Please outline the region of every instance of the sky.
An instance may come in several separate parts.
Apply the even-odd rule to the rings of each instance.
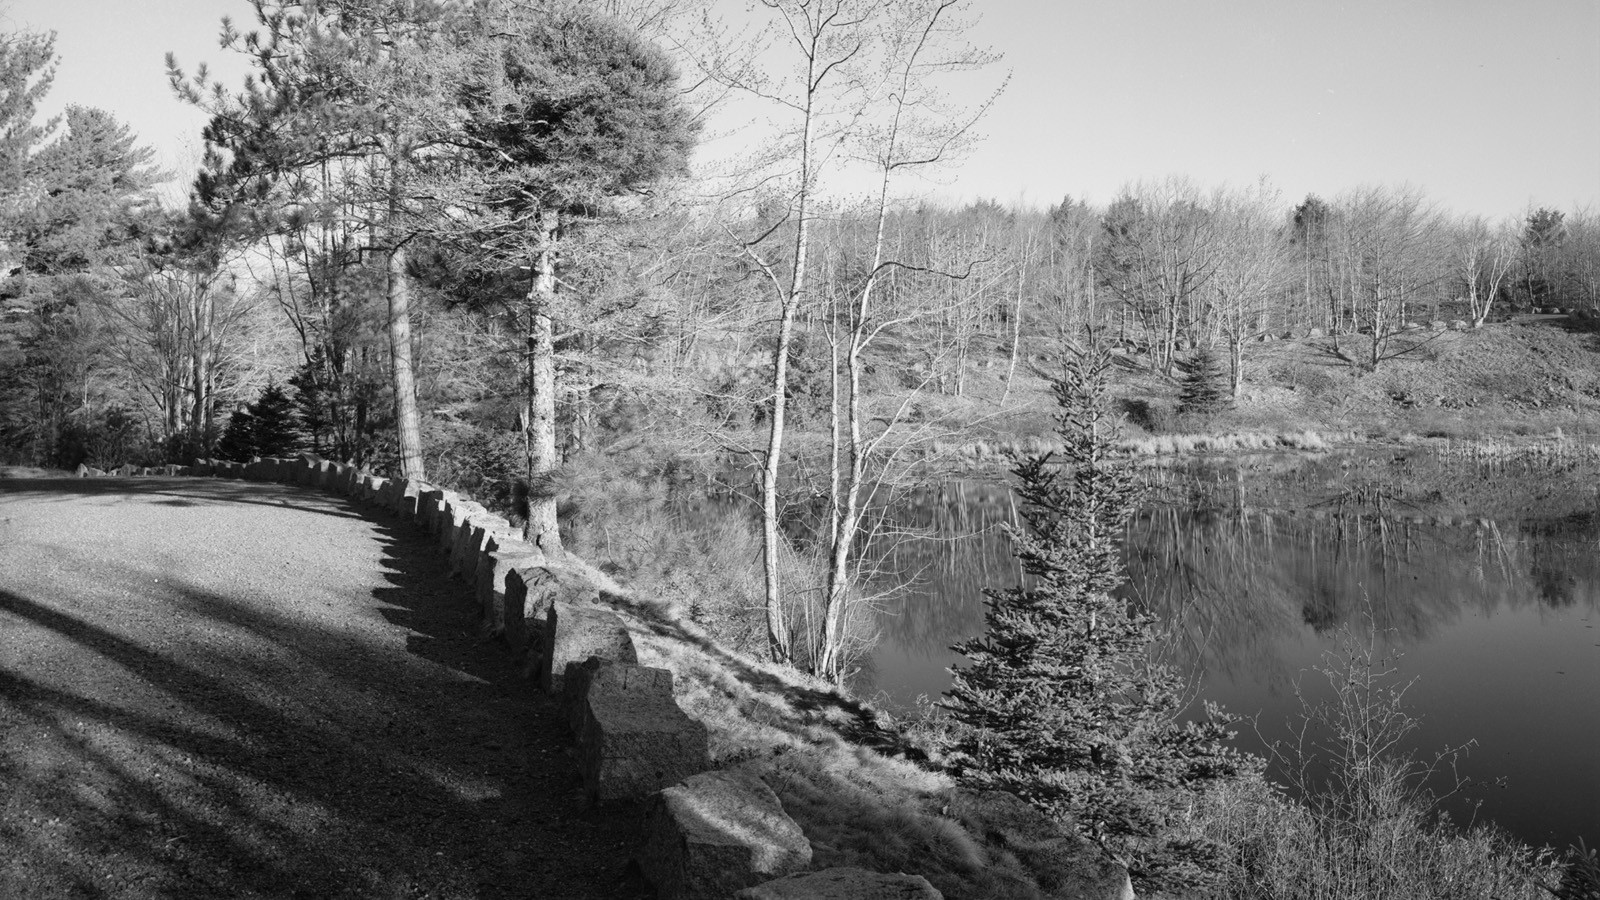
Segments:
[[[976,101],[1011,73],[1010,85],[979,127],[985,139],[956,167],[909,189],[958,202],[984,198],[1044,207],[1068,195],[1104,204],[1128,183],[1180,174],[1203,188],[1271,180],[1289,205],[1311,192],[1327,197],[1364,185],[1415,185],[1448,210],[1497,218],[1520,215],[1533,206],[1600,208],[1600,0],[1081,0],[978,0],[982,20],[968,33],[973,42],[1004,54],[999,64],[949,85],[953,100]],[[252,22],[246,0],[0,0],[0,30],[55,30],[61,66],[46,109],[77,103],[107,108],[132,127],[170,170],[188,172],[198,158],[202,115],[174,100],[166,82],[164,54],[172,50],[187,69],[204,60],[234,85],[243,77],[244,65],[216,45],[220,18]]]

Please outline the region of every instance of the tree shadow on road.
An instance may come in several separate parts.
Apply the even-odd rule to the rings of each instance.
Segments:
[[[476,645],[470,591],[449,581],[431,543],[397,524],[329,503],[337,513],[369,519],[384,543],[387,584],[320,619],[179,583],[125,602],[152,605],[147,628],[94,618],[73,602],[0,590],[0,625],[30,629],[39,650],[0,660],[0,782],[7,786],[0,817],[0,895],[10,898],[73,896],[162,897],[634,897],[646,894],[624,865],[643,828],[636,811],[586,809],[561,719],[548,699],[530,695],[502,650]],[[267,502],[221,481],[197,492],[209,502]],[[157,493],[175,489],[152,480],[135,488]],[[372,622],[370,628],[343,627],[339,617]]]
[[[119,498],[161,496],[169,499],[151,501],[160,505],[182,508],[243,504],[282,508],[287,507],[340,518],[359,519],[363,516],[315,489],[290,485],[236,480],[152,477],[54,478],[0,478],[0,501],[10,498],[19,499],[74,501],[87,497],[104,497],[114,501]]]

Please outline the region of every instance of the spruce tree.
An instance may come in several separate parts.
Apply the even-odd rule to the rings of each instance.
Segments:
[[[270,383],[250,409],[254,424],[254,434],[256,445],[256,454],[262,456],[288,456],[303,450],[304,442],[294,400],[281,385]]]
[[[1182,414],[1195,414],[1203,416],[1211,416],[1232,406],[1231,388],[1228,374],[1217,354],[1209,347],[1201,347],[1187,366],[1181,383],[1178,412]]]
[[[298,416],[295,410],[295,401],[281,385],[269,384],[248,408],[234,413],[219,444],[218,452],[230,459],[244,462],[253,456],[280,457],[294,454],[304,449],[304,440]]]
[[[1185,856],[1162,844],[1162,819],[1187,789],[1240,772],[1246,762],[1220,743],[1227,735],[1220,721],[1187,726],[1178,722],[1185,705],[1183,679],[1151,661],[1157,639],[1153,619],[1114,594],[1125,578],[1119,543],[1141,494],[1131,470],[1109,458],[1118,425],[1106,385],[1112,357],[1099,348],[1070,359],[1053,385],[1062,450],[1020,458],[1014,467],[1024,526],[1009,533],[1026,575],[1021,586],[986,592],[986,634],[954,646],[968,661],[956,670],[944,704],[958,724],[952,758],[963,782],[972,788],[1008,790],[1108,848],[1145,881]]]
[[[216,448],[217,454],[224,459],[242,462],[249,461],[254,454],[256,444],[254,436],[255,428],[254,419],[247,407],[241,407],[231,415]]]

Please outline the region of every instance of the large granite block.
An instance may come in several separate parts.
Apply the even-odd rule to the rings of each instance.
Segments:
[[[505,576],[504,617],[504,639],[513,650],[521,650],[529,646],[541,648],[543,628],[552,604],[558,601],[578,605],[593,605],[599,601],[599,589],[581,572],[571,567],[541,557],[537,560],[512,566]]]
[[[573,728],[585,790],[591,802],[642,798],[709,768],[708,734],[705,726],[682,711],[674,701],[671,671],[591,658],[583,663],[569,663],[565,683],[569,722]]]
[[[417,500],[420,492],[428,487],[425,483],[409,479],[395,479],[393,490],[386,507],[391,512],[403,520],[410,521],[415,519],[417,510]]]
[[[387,511],[392,511],[396,503],[395,497],[400,484],[399,480],[392,478],[382,479],[382,483],[375,486],[375,491],[369,502],[378,508]]]
[[[495,542],[495,546],[480,555],[474,590],[484,633],[490,636],[503,636],[506,630],[506,602],[507,578],[516,568],[536,566],[544,561],[543,553],[537,548],[518,540],[505,539]]]
[[[474,516],[487,515],[487,510],[479,504],[468,499],[462,498],[448,504],[444,513],[440,518],[441,527],[438,536],[441,549],[447,557],[453,558],[460,531],[465,528],[470,529],[470,519]]]
[[[417,522],[424,531],[430,534],[437,534],[439,526],[439,520],[447,494],[453,498],[454,494],[443,489],[429,486],[427,490],[419,491],[417,509]]]
[[[470,517],[457,531],[456,540],[451,552],[451,573],[470,584],[475,584],[479,557],[490,540],[495,537],[510,538],[513,534],[511,525],[503,518],[486,512]]]
[[[557,601],[550,605],[539,644],[540,652],[530,660],[532,673],[537,679],[540,688],[550,693],[559,694],[563,692],[567,664],[586,661],[592,656],[616,662],[637,663],[637,655],[626,626],[615,613],[603,608],[586,604],[570,604]]]
[[[943,895],[920,875],[885,874],[854,867],[836,867],[808,873],[796,874],[740,891],[734,900],[943,900]]]
[[[656,886],[660,900],[725,897],[809,866],[811,846],[797,825],[785,814],[777,797],[758,777],[737,771],[703,773],[659,792],[649,814],[646,844],[639,857],[642,874]]]

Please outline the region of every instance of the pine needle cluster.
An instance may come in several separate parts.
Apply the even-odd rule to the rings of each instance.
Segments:
[[[1158,639],[1152,618],[1115,594],[1125,579],[1120,543],[1142,493],[1129,467],[1109,458],[1119,426],[1106,385],[1112,358],[1103,349],[1092,349],[1069,360],[1054,385],[1061,451],[1019,458],[1014,469],[1024,525],[1009,534],[1026,576],[1021,586],[986,593],[986,634],[953,647],[967,657],[944,701],[958,724],[952,755],[963,780],[974,788],[1009,790],[1101,844],[1139,873],[1171,866],[1161,840],[1164,820],[1192,791],[1212,779],[1240,774],[1253,764],[1225,746],[1225,724],[1214,717],[1205,724],[1182,724],[1186,688],[1181,677],[1151,660]]]

